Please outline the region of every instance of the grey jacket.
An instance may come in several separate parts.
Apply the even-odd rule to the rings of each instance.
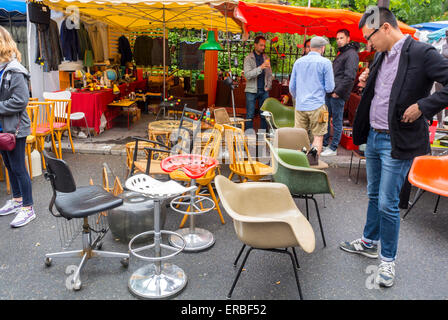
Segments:
[[[257,93],[257,78],[262,72],[261,66],[257,67],[256,64],[256,60],[253,51],[244,59],[244,75],[246,79],[246,83],[245,92],[253,93]],[[265,68],[265,90],[268,91],[272,88],[272,72],[271,68]],[[269,59],[267,55],[263,53],[263,60]]]
[[[2,126],[3,132],[11,133],[15,133],[15,132],[20,119],[20,123],[17,138],[22,138],[28,136],[30,133],[30,120],[26,111],[26,107],[29,99],[29,89],[28,85],[29,75],[28,71],[15,59],[7,64],[0,82],[0,121]]]

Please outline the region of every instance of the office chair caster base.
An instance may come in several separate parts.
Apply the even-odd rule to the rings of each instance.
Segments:
[[[75,282],[72,281],[72,288],[74,291],[78,291],[81,290],[82,284],[83,283],[79,280]]]
[[[130,278],[128,285],[130,292],[135,296],[146,299],[162,299],[170,297],[178,293],[183,290],[187,283],[187,277],[184,271],[176,265],[169,263],[160,264],[160,272],[158,275],[156,264],[150,264],[143,267],[134,272]]]
[[[213,234],[209,231],[204,229],[198,228],[194,228],[193,232],[190,228],[183,228],[176,231],[175,232],[181,235],[185,240],[186,244],[184,250],[190,252],[195,252],[207,249],[214,245],[215,241]],[[170,236],[169,241],[172,246],[179,248],[181,248],[183,244],[180,237]]]
[[[52,258],[50,258],[46,257],[45,260],[45,264],[48,268],[49,267],[52,265]]]
[[[120,262],[124,268],[128,268],[129,264],[129,258],[124,258],[120,260]]]

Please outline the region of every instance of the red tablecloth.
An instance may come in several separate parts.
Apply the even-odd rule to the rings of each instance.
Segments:
[[[91,129],[93,127],[98,134],[100,130],[100,123],[101,115],[104,113],[107,121],[109,122],[118,115],[116,110],[108,110],[107,105],[113,101],[115,97],[111,89],[94,92],[82,92],[72,93],[71,99],[72,99],[71,113],[79,112],[83,112],[85,113],[88,125]],[[79,121],[73,121],[73,126],[78,126],[85,127],[85,123],[83,119]]]
[[[85,113],[88,125],[91,129],[93,127],[97,133],[99,133],[101,116],[104,112],[107,122],[107,128],[109,129],[112,125],[112,120],[120,114],[120,111],[115,108],[108,108],[107,105],[114,101],[115,96],[110,88],[105,90],[90,92],[87,91],[83,92],[78,92],[72,93],[71,97],[72,101],[71,112],[83,112]],[[139,89],[144,90],[147,88],[147,79],[137,81],[127,84],[118,85],[122,96],[128,95],[131,92]],[[73,126],[85,127],[84,119],[79,121],[73,121]]]

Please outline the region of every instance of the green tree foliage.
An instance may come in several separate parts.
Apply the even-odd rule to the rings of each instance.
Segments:
[[[422,22],[426,22],[442,20],[448,18],[447,10],[448,10],[448,0],[390,0],[390,8],[394,13],[396,15],[397,19],[410,25]],[[346,9],[362,13],[370,5],[376,5],[378,0],[311,0],[311,6],[316,7],[342,9]],[[291,0],[293,1],[288,1],[291,5],[298,6],[308,6],[308,0]]]

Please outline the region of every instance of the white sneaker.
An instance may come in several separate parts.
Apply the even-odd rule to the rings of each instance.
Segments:
[[[14,228],[21,227],[27,224],[36,218],[33,207],[27,208],[29,207],[21,207],[18,211],[17,215],[14,219],[10,224],[10,226]]]
[[[319,155],[321,156],[336,156],[337,154],[337,150],[335,150],[333,151],[332,149],[328,148]]]
[[[395,272],[395,263],[393,262],[387,262],[383,261],[379,266],[377,275],[375,280],[376,284],[377,284],[384,287],[390,287],[394,284]]]
[[[1,208],[0,209],[0,216],[4,216],[15,213],[22,207],[22,202],[18,202],[13,199],[9,200],[8,200],[5,205]]]

